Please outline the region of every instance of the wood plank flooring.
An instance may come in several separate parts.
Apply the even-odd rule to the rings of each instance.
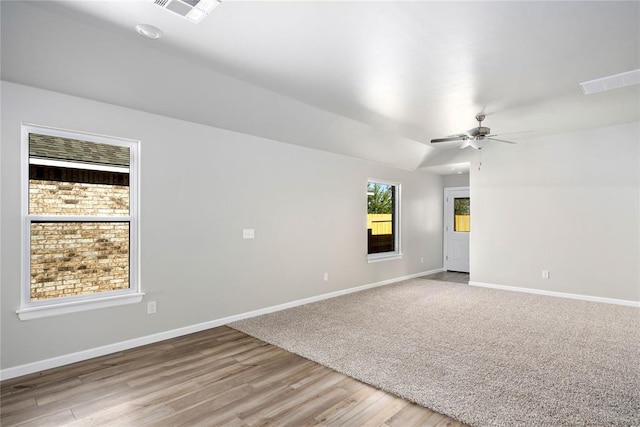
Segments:
[[[337,372],[225,326],[5,381],[0,384],[0,425],[5,426],[29,425],[34,426],[142,425],[274,426],[463,426],[461,423],[360,382]]]

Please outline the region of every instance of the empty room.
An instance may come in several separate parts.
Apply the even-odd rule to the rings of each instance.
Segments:
[[[0,425],[398,426],[640,426],[640,1],[459,1],[17,0],[0,2],[0,168]]]

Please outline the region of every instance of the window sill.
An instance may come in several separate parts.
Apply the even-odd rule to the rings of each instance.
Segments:
[[[138,303],[142,301],[144,293],[131,294],[106,297],[82,301],[77,301],[47,305],[28,307],[22,308],[16,311],[20,320],[28,320],[54,316],[71,313],[123,305]]]
[[[368,263],[374,263],[378,262],[395,260],[402,259],[403,255],[402,253],[398,253],[394,252],[392,253],[388,253],[376,254],[368,255]]]

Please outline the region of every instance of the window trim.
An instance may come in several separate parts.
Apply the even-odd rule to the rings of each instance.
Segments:
[[[401,242],[401,205],[402,183],[388,180],[372,178],[368,178],[366,187],[368,188],[368,184],[372,182],[377,184],[390,185],[395,186],[395,204],[393,229],[394,237],[394,244],[395,250],[393,251],[376,253],[372,254],[367,254],[367,262],[372,263],[402,259],[403,256]],[[367,224],[366,219],[367,212],[365,214],[365,225]]]
[[[33,158],[28,164],[36,165],[51,166],[65,168],[71,168],[91,170],[100,171],[117,172],[130,174],[130,168],[126,167],[111,166],[101,165],[94,164],[94,165],[75,162],[43,159]]]
[[[27,123],[22,123],[21,130],[21,281],[21,296],[20,307],[16,312],[21,320],[26,320],[101,308],[141,302],[144,294],[141,290],[139,264],[139,171],[140,141],[136,140],[61,129]],[[129,215],[111,216],[55,215],[55,221],[71,221],[94,222],[98,221],[119,222],[129,222],[129,288],[105,292],[34,301],[30,301],[30,226],[32,222],[52,219],[53,215],[29,215],[29,137],[30,133],[35,133],[64,138],[84,140],[90,142],[129,147],[130,156],[129,173]]]

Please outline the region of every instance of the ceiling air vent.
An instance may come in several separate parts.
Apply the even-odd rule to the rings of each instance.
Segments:
[[[154,4],[159,6],[181,16],[194,23],[198,23],[216,7],[220,4],[220,0],[151,0]]]
[[[584,82],[579,84],[585,95],[611,90],[633,85],[640,84],[640,69],[630,71]]]

